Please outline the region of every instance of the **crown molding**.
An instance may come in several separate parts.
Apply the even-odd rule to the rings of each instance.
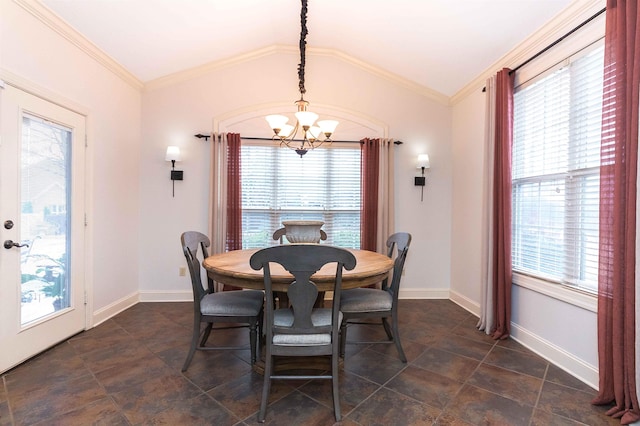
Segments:
[[[327,56],[336,58],[362,69],[367,72],[389,81],[397,85],[402,86],[420,95],[445,105],[450,105],[450,98],[443,94],[434,90],[381,68],[361,60],[355,58],[341,51],[335,49],[315,48],[307,48],[311,53],[320,56]]]
[[[196,67],[181,71],[176,72],[147,82],[144,86],[145,91],[150,91],[193,79],[207,74],[213,71],[258,59],[262,57],[281,52],[290,53],[296,50],[292,47],[277,45],[273,45],[228,58],[207,63]]]
[[[514,68],[534,55],[606,6],[606,0],[574,0],[569,6],[509,52],[503,56],[451,97],[450,104],[455,105],[475,91],[481,90],[488,78],[504,67]]]
[[[298,48],[293,46],[273,45],[229,58],[212,62],[194,68],[174,73],[145,83],[145,91],[154,90],[198,77],[219,69],[258,59],[262,57],[278,53],[299,54]],[[449,105],[449,97],[405,78],[355,58],[335,49],[315,48],[308,47],[306,51],[310,55],[330,57],[340,60],[393,83],[406,88],[414,92],[444,105]]]
[[[105,53],[98,47],[54,13],[46,6],[38,0],[12,0],[18,5],[34,17],[92,58],[131,86],[138,90],[142,90],[144,86],[142,82],[119,63]]]

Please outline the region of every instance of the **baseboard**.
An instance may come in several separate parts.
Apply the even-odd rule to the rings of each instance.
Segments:
[[[409,288],[405,288],[401,287],[399,293],[399,299],[448,299],[450,291],[447,289],[427,289]]]
[[[139,291],[139,302],[193,302],[193,294],[191,290],[186,291]]]
[[[92,318],[92,328],[111,318],[121,312],[131,307],[139,302],[139,292],[135,292],[102,308],[94,312]]]
[[[479,318],[481,310],[479,303],[468,298],[459,293],[454,291],[449,291],[449,299],[460,306],[466,310]]]
[[[559,347],[512,322],[511,325],[511,338],[547,360],[597,391],[599,380],[598,368],[585,362]]]

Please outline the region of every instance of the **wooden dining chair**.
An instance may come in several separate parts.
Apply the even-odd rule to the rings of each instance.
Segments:
[[[263,308],[264,293],[259,290],[239,290],[219,292],[215,291],[213,280],[207,276],[207,287],[203,287],[201,276],[201,263],[198,257],[199,247],[203,259],[208,257],[209,238],[200,232],[190,231],[181,234],[181,242],[184,254],[186,258],[192,282],[194,317],[192,339],[188,355],[182,368],[183,373],[187,370],[192,360],[196,350],[234,350],[243,349],[247,347],[205,346],[215,323],[235,324],[215,328],[214,330],[243,327],[248,327],[250,337],[251,363],[255,364],[257,355],[257,337],[262,328]],[[201,329],[202,324],[207,324],[202,331]]]
[[[265,364],[263,389],[258,420],[264,423],[272,379],[298,379],[302,380],[317,379],[331,379],[335,421],[341,420],[338,385],[339,334],[342,317],[339,308],[343,268],[351,271],[356,265],[356,258],[352,253],[344,249],[326,245],[310,244],[292,244],[275,246],[257,251],[250,259],[250,264],[253,269],[263,271],[266,300],[265,305]],[[274,356],[297,356],[302,357],[331,356],[331,374],[323,375],[274,374]],[[328,263],[336,263],[333,299],[331,308],[313,308],[318,294],[318,290],[310,277]],[[274,295],[272,284],[272,263],[281,264],[292,276],[287,288],[290,307],[275,309],[273,301]]]
[[[400,283],[405,261],[411,241],[411,234],[404,232],[398,232],[390,236],[386,241],[387,255],[391,258],[395,257],[391,283],[388,278],[383,281],[381,289],[369,288],[357,288],[343,291],[340,306],[343,317],[341,328],[341,356],[344,358],[347,340],[347,324],[370,324],[370,322],[356,321],[365,319],[376,318],[380,319],[389,340],[385,341],[363,341],[351,342],[361,344],[384,343],[394,343],[402,361],[407,362],[406,356],[401,345],[398,324],[398,298]],[[387,321],[391,317],[391,326]]]

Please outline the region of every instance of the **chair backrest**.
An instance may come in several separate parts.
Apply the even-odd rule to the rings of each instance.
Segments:
[[[395,300],[396,300],[398,296],[400,283],[405,261],[412,238],[411,234],[404,232],[393,233],[388,239],[386,243],[388,250],[387,254],[390,258],[394,258],[394,247],[395,249],[395,256],[393,272],[390,286],[387,279],[382,284],[383,289],[390,292]]]
[[[183,250],[189,269],[194,297],[194,302],[199,305],[200,300],[207,294],[214,292],[213,280],[207,277],[207,288],[206,291],[203,287],[201,275],[201,263],[198,257],[199,247],[202,254],[202,259],[208,257],[208,248],[210,245],[210,239],[205,235],[196,231],[186,231],[181,236],[181,242]]]
[[[282,227],[282,228],[277,229],[272,236],[273,240],[275,240],[279,241],[280,244],[283,244],[283,237],[285,236],[286,232],[286,228]]]
[[[336,331],[339,327],[338,318],[343,268],[351,271],[356,265],[356,258],[352,253],[344,249],[327,245],[309,244],[291,244],[268,247],[253,254],[250,260],[251,267],[256,270],[263,269],[266,300],[265,307],[265,317],[268,342],[273,333],[294,334],[305,334],[330,333],[334,324]],[[322,328],[314,327],[311,316],[318,293],[317,287],[310,279],[312,275],[322,268],[325,264],[337,262],[334,285],[332,321],[332,325]],[[281,264],[293,277],[287,291],[293,314],[293,322],[291,326],[273,326],[273,313],[274,307],[270,262]]]

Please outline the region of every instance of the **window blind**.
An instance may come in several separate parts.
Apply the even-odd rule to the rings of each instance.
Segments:
[[[272,239],[273,232],[282,227],[282,222],[289,220],[321,220],[325,222],[323,228],[329,237],[324,243],[343,247],[360,248],[360,167],[361,155],[359,145],[335,144],[310,151],[302,158],[286,147],[243,143],[241,152],[243,248],[259,248],[279,243]]]
[[[517,89],[514,95],[514,124],[512,170],[512,259],[514,271],[589,291],[597,291],[598,256],[599,178],[604,48],[600,44],[568,59],[562,67],[540,77]]]

